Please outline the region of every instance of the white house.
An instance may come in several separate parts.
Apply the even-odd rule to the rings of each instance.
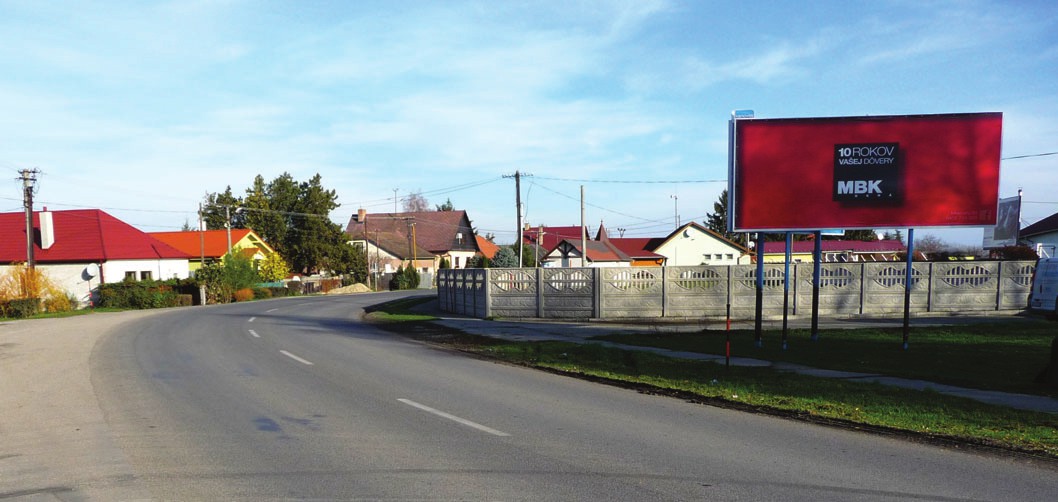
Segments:
[[[691,222],[682,226],[664,238],[660,244],[656,244],[652,250],[654,253],[665,256],[665,266],[735,265],[752,263],[751,252],[747,249],[727,239],[721,235],[695,222]]]
[[[91,297],[91,289],[102,283],[120,282],[124,280],[162,280],[188,277],[190,256],[158,240],[101,210],[86,210],[50,211],[46,209],[33,214],[33,245],[36,268],[44,273],[54,283],[78,299],[83,306]],[[10,270],[14,265],[27,262],[26,221],[24,212],[0,213],[0,234],[9,237],[0,241],[0,271]]]
[[[1040,257],[1056,257],[1056,247],[1058,247],[1058,213],[1056,213],[1022,229],[1019,233],[1019,242],[1023,242],[1033,248]]]

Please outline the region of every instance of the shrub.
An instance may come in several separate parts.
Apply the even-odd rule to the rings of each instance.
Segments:
[[[125,281],[120,283],[102,284],[99,289],[100,295],[100,306],[105,307],[127,309],[146,309],[172,307],[179,304],[178,295],[170,284],[159,281]]]
[[[272,297],[285,297],[289,295],[289,290],[285,287],[270,287],[266,289],[268,289]]]
[[[254,290],[250,288],[244,288],[235,291],[233,295],[236,302],[243,302],[255,299],[254,298]]]
[[[24,264],[18,264],[0,274],[0,303],[15,300],[32,299],[39,304],[32,315],[42,310],[52,312],[72,310],[78,303],[76,298],[71,299],[71,295],[55,284],[43,270],[28,267]],[[23,306],[14,307],[18,314],[25,312]]]
[[[35,315],[40,312],[40,308],[41,300],[36,298],[30,298],[26,299],[13,299],[6,302],[2,305],[3,316],[17,319],[26,318]]]
[[[272,293],[271,289],[267,288],[253,288],[253,298],[258,300],[263,299],[267,299],[272,297]]]
[[[193,306],[194,297],[190,294],[177,294],[177,306]]]

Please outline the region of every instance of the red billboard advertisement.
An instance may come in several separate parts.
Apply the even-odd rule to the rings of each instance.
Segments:
[[[832,229],[912,228],[942,226],[995,226],[998,197],[1002,122],[1002,113],[964,114],[780,119],[735,119],[731,128],[732,156],[729,177],[729,209],[732,231],[774,231]]]

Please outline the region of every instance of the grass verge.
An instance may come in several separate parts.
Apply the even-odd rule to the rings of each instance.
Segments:
[[[1034,379],[1048,364],[1051,343],[1058,331],[1053,321],[1013,319],[1005,322],[952,326],[912,327],[909,351],[901,350],[902,328],[877,328],[820,330],[819,340],[812,342],[808,329],[793,329],[788,332],[788,350],[782,350],[779,332],[765,332],[763,348],[755,347],[753,330],[731,330],[732,355],[800,364],[817,368],[888,375],[980,389],[1033,394],[1058,397],[1058,390],[1034,383]],[[726,335],[724,331],[708,330],[696,333],[613,335],[597,339],[628,345],[659,347],[674,350],[724,355]]]
[[[407,309],[425,299],[414,302],[398,302],[375,307],[369,317],[394,332],[483,357],[631,388],[644,392],[669,395],[691,401],[843,427],[905,436],[925,441],[1013,452],[1058,462],[1058,415],[1015,410],[926,391],[916,391],[873,384],[789,374],[768,368],[726,367],[718,364],[677,359],[640,351],[607,347],[599,344],[577,344],[562,342],[515,342],[455,332],[421,320],[398,322],[410,315]]]

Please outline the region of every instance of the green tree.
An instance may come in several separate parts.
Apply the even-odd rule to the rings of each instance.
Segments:
[[[274,282],[279,281],[287,277],[291,271],[289,266],[279,253],[272,253],[267,256],[261,262],[258,272],[264,282]]]
[[[722,235],[729,240],[734,240],[735,235],[727,230],[728,198],[728,190],[723,190],[718,199],[714,204],[714,211],[706,216],[706,225],[709,229]]]
[[[846,230],[843,236],[834,237],[840,239],[862,241],[878,241],[878,236],[874,230],[866,229],[859,230]]]
[[[518,266],[518,259],[517,252],[510,246],[501,246],[491,261],[491,266],[498,268],[514,268]]]
[[[339,206],[335,191],[323,187],[321,175],[317,174],[306,182],[299,182],[286,172],[267,183],[261,175],[256,176],[243,199],[235,198],[229,186],[225,192],[207,194],[204,211],[208,229],[224,229],[226,221],[224,206],[241,207],[241,211],[231,213],[233,228],[250,228],[285,258],[293,270],[302,273],[314,273],[325,269],[336,271],[366,269],[358,265],[356,254],[348,250],[347,239],[341,226],[330,221],[329,214]]]
[[[242,219],[243,215],[234,209],[242,205],[242,201],[233,195],[230,184],[223,193],[207,193],[204,199],[202,207],[203,217],[207,229],[212,230],[221,230],[227,228],[229,215],[231,219],[232,228],[245,228]]]
[[[454,206],[449,197],[444,204],[439,205],[435,206],[437,211],[454,211]]]

